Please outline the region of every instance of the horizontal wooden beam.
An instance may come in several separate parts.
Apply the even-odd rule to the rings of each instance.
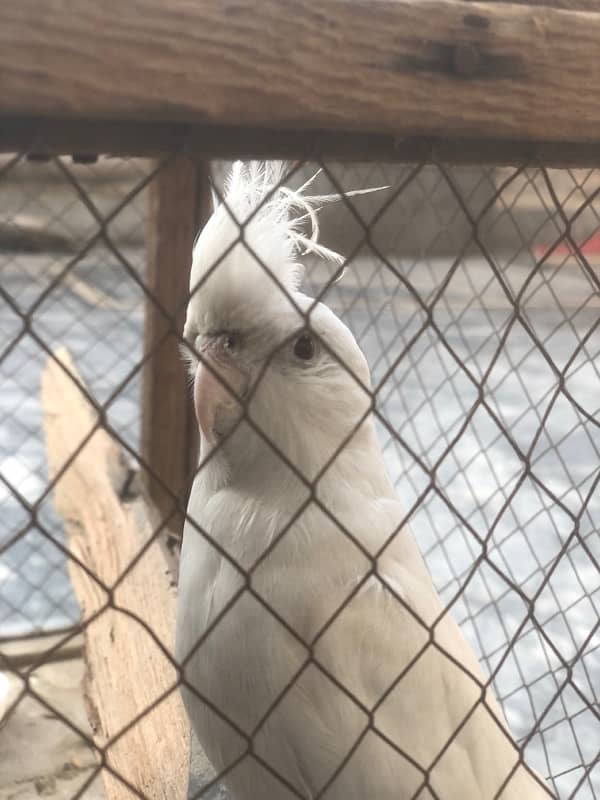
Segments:
[[[33,118],[11,118],[0,121],[0,153],[28,153],[54,155],[78,155],[107,154],[117,156],[164,157],[170,154],[184,155],[202,160],[243,158],[324,159],[343,161],[432,162],[452,164],[498,164],[503,165],[540,164],[556,167],[600,167],[600,143],[542,142],[492,138],[483,139],[416,136],[397,137],[384,134],[322,131],[282,131],[252,128],[180,124],[91,121]]]
[[[23,667],[36,667],[45,664],[68,660],[81,657],[83,649],[83,637],[73,629],[68,633],[45,632],[41,634],[0,641],[0,665],[10,665],[10,669],[19,669]]]
[[[531,7],[545,7],[570,11],[600,12],[599,0],[509,0],[513,4]],[[484,3],[489,4],[493,3],[498,4],[504,0],[461,0],[466,3]]]
[[[402,137],[418,135],[529,141],[599,142],[600,136],[600,12],[577,10],[593,8],[592,2],[561,0],[548,0],[545,5],[455,0],[298,0],[154,0],[80,0],[76,5],[59,0],[4,0],[0,5],[0,117],[29,116],[128,121],[184,122],[290,131],[308,130],[357,131]],[[244,151],[244,133],[239,134],[239,149]]]

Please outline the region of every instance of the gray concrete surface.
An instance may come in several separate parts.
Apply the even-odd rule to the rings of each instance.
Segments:
[[[30,678],[31,689],[58,713],[54,713],[29,694],[25,695],[14,709],[9,710],[22,691],[23,683],[11,673],[0,671],[0,800],[37,800],[41,797],[53,800],[69,800],[88,782],[84,795],[87,800],[105,800],[100,778],[92,778],[96,762],[96,756],[77,732],[60,719],[63,714],[73,727],[88,735],[90,731],[82,700],[81,683],[84,668],[81,659],[71,659],[45,665],[36,670]]]

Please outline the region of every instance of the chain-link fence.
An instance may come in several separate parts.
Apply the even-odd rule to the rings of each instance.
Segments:
[[[239,172],[240,185],[254,179],[251,192],[224,186],[230,164],[214,163],[212,189],[226,210],[197,245],[186,331],[180,330],[180,314],[168,314],[168,328],[204,369],[197,414],[205,438],[187,522],[188,563],[201,560],[178,602],[201,610],[183,625],[197,641],[171,691],[183,682],[201,742],[217,771],[194,790],[206,798],[222,780],[242,797],[403,797],[546,797],[541,781],[560,798],[598,798],[600,647],[598,636],[600,481],[600,172],[529,167],[453,167],[445,164],[345,165],[320,162],[290,164],[281,175]],[[102,159],[89,166],[63,157],[39,163],[7,156],[0,167],[2,351],[0,634],[6,638],[93,621],[80,613],[66,573],[73,546],[52,503],[57,477],[48,478],[39,375],[58,347],[67,347],[97,410],[96,422],[124,447],[131,468],[158,477],[141,451],[142,372],[158,351],[144,342],[144,314],[166,315],[145,260],[146,192],[170,164]],[[355,351],[324,311],[297,295],[285,259],[305,264],[304,293],[325,303],[351,330],[370,367],[370,388]],[[408,542],[411,530],[442,599],[439,608]],[[387,491],[368,432],[373,423],[397,501]],[[493,699],[482,691],[489,679],[519,749],[513,749]],[[456,619],[484,669],[479,674],[448,616]],[[113,743],[96,744],[103,768]],[[135,786],[123,779],[137,796],[160,796]],[[291,236],[291,250],[281,249],[276,236]],[[288,210],[300,220],[294,228],[286,224]],[[18,701],[34,690],[24,682]],[[89,777],[70,797],[93,785]]]
[[[2,593],[0,600],[0,633],[4,637],[67,626],[77,621],[79,613],[68,584],[64,555],[42,531],[42,527],[62,541],[61,525],[46,494],[47,470],[39,400],[39,374],[47,356],[36,336],[51,350],[63,342],[71,351],[93,393],[102,403],[142,355],[143,294],[127,276],[119,256],[143,275],[144,251],[145,187],[150,168],[146,162],[106,159],[92,165],[75,164],[69,159],[38,162],[21,157],[5,157],[2,166],[1,234],[0,248],[3,293],[2,334],[2,516],[3,520]],[[108,415],[130,444],[139,445],[139,377],[135,378],[118,394]],[[119,249],[117,254],[98,233],[98,221],[85,201],[88,195],[107,224],[107,234]],[[31,516],[30,503],[37,503],[35,519]],[[30,319],[35,338],[29,333],[25,319]]]

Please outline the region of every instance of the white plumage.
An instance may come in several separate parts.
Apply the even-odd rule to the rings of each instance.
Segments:
[[[185,337],[203,359],[191,365],[201,437],[201,469],[195,481],[189,505],[190,522],[186,525],[181,559],[176,654],[185,667],[184,700],[199,741],[236,800],[271,800],[324,797],[328,800],[493,800],[531,800],[551,796],[540,779],[519,762],[520,756],[476,658],[450,613],[446,614],[408,527],[398,530],[405,516],[387,476],[370,412],[371,400],[368,366],[351,333],[328,308],[299,293],[299,256],[306,250],[337,261],[340,257],[317,244],[316,210],[332,197],[305,197],[308,184],[297,192],[277,188],[283,174],[281,165],[236,165],[226,192],[227,205],[239,223],[252,216],[240,241],[238,225],[224,206],[217,208],[195,245]],[[312,223],[312,236],[302,235],[305,223]]]

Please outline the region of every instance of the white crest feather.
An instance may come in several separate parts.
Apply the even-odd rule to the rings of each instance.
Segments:
[[[188,311],[193,317],[198,330],[225,328],[235,316],[251,314],[274,303],[281,305],[298,290],[304,272],[298,258],[309,253],[341,265],[345,260],[343,256],[319,243],[318,212],[323,205],[341,199],[339,194],[312,195],[306,192],[321,172],[317,172],[296,190],[282,185],[289,169],[284,162],[237,162],[233,165],[225,186],[224,202],[217,207],[195,243],[190,286],[193,293]],[[348,196],[373,192],[385,187],[347,192]]]

